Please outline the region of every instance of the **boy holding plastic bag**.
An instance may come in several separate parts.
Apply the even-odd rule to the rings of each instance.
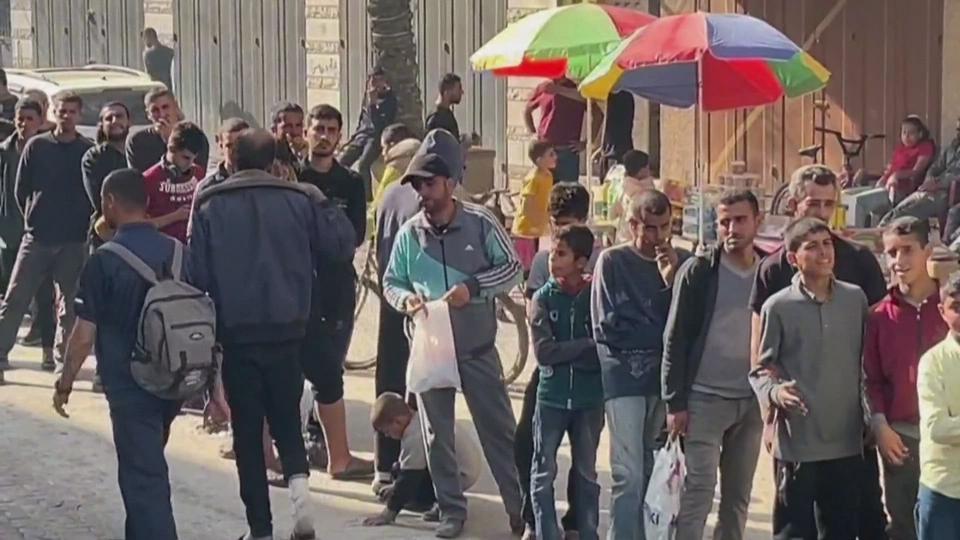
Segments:
[[[517,285],[522,271],[508,234],[490,212],[479,206],[454,199],[453,192],[463,173],[463,157],[459,142],[446,131],[438,129],[428,133],[400,182],[412,184],[420,198],[422,210],[401,228],[397,236],[383,280],[385,299],[396,309],[413,316],[426,309],[426,318],[443,315],[431,312],[429,302],[441,300],[448,306],[455,358],[463,392],[475,423],[484,451],[509,517],[511,530],[522,531],[519,485],[513,455],[515,420],[501,376],[502,371],[495,347],[497,324],[493,298]],[[455,388],[427,385],[431,387],[418,393],[419,412],[427,433],[428,459],[442,519],[435,533],[442,538],[455,538],[462,533],[467,511],[454,450]],[[419,358],[411,354],[409,370],[413,371]],[[416,387],[423,382],[408,378],[408,385]]]
[[[596,540],[599,514],[599,487],[595,465],[597,449],[603,425],[603,391],[598,357],[590,320],[590,281],[584,274],[593,249],[594,236],[586,226],[574,225],[561,228],[556,234],[549,260],[551,279],[535,294],[530,306],[530,323],[540,375],[534,419],[534,452],[531,473],[531,494],[538,538],[548,540],[564,538],[557,522],[553,486],[557,471],[557,451],[564,434],[568,432],[576,466],[576,487],[573,495],[577,500],[577,518],[579,537],[583,540]]]

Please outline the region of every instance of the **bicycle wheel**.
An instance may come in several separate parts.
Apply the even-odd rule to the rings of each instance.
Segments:
[[[379,313],[381,294],[377,276],[377,263],[374,250],[368,241],[366,253],[358,253],[357,259],[364,261],[356,283],[356,304],[354,312],[354,337],[363,336],[363,339],[352,339],[344,364],[344,368],[351,371],[368,369],[376,365],[377,357],[376,352],[377,334],[379,330]]]
[[[778,216],[787,215],[787,206],[789,189],[789,184],[784,184],[777,189],[771,201],[770,214]]]
[[[354,264],[357,269],[357,274],[358,278],[355,284],[355,299],[354,320],[356,321],[362,311],[368,296],[369,290],[364,284],[365,279],[369,278],[371,274],[375,274],[375,268],[376,264],[375,251],[372,247],[372,241],[365,243],[358,248],[354,260]],[[358,266],[358,261],[362,261]]]
[[[354,327],[354,334],[347,357],[344,363],[344,368],[349,371],[364,370],[375,366],[377,361],[377,345],[379,329],[379,312],[382,299],[377,281],[366,276],[361,276],[358,280],[359,287],[363,289],[365,301],[355,312]]]
[[[496,297],[498,325],[497,347],[503,369],[503,379],[506,384],[510,384],[518,378],[525,368],[529,353],[529,331],[526,320],[526,312],[523,304],[516,301],[508,294],[503,294]]]

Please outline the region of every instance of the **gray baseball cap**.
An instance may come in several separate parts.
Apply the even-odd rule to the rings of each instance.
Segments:
[[[461,145],[453,135],[444,129],[434,129],[427,134],[411,160],[401,180],[405,184],[416,178],[431,178],[435,176],[445,176],[451,178],[458,184],[462,182],[464,168],[463,149]]]

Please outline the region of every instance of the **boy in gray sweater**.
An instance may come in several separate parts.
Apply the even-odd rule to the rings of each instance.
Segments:
[[[827,224],[812,218],[804,218],[789,224],[784,236],[789,262],[799,269],[791,285],[768,299],[761,310],[762,331],[758,364],[751,373],[751,383],[764,409],[774,407],[774,437],[772,450],[775,460],[775,479],[778,491],[773,514],[774,538],[810,538],[853,539],[857,537],[863,438],[868,423],[863,397],[861,360],[864,328],[868,306],[863,292],[857,287],[833,278],[834,246]]]

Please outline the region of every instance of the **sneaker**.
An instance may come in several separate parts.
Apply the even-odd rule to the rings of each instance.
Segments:
[[[425,522],[432,523],[439,523],[441,520],[441,514],[439,506],[435,503],[431,508],[426,511],[422,513],[421,519]]]
[[[289,493],[292,505],[294,522],[294,528],[291,537],[292,540],[310,540],[315,538],[315,534],[312,514],[310,510],[310,495],[308,477],[305,475],[294,475],[289,480]]]
[[[462,534],[464,526],[464,520],[452,518],[446,518],[438,525],[435,531],[435,536],[438,538],[450,539],[459,537]]]
[[[43,352],[43,356],[41,364],[41,369],[44,371],[55,371],[57,364],[54,360],[53,353],[52,351],[46,350]]]
[[[41,338],[39,330],[37,325],[32,325],[29,330],[27,334],[22,338],[19,341],[22,346],[29,347],[37,347],[41,345]]]

